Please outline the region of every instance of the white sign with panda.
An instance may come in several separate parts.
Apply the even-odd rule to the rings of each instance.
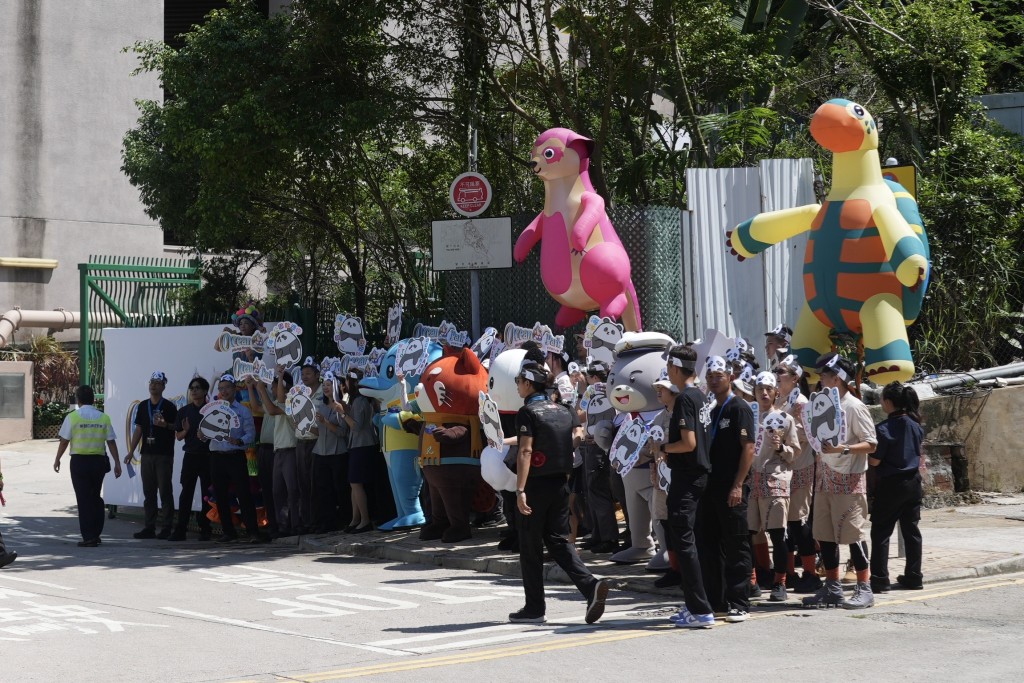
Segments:
[[[316,408],[311,398],[312,392],[309,387],[302,385],[296,385],[289,390],[285,402],[285,411],[295,425],[298,436],[302,438],[311,436],[316,426]]]
[[[762,447],[765,438],[773,433],[780,432],[785,428],[786,420],[786,414],[781,411],[773,410],[765,414],[759,421],[755,416],[755,422],[758,426],[755,442],[755,453],[759,453]]]
[[[646,424],[642,418],[638,417],[623,423],[620,427],[609,449],[609,458],[612,466],[620,476],[625,476],[639,460],[640,453],[650,436]]]
[[[504,446],[504,435],[500,419],[500,414],[496,402],[492,399],[488,393],[481,391],[479,394],[479,405],[478,414],[485,438],[490,446],[498,450],[502,450]]]
[[[285,321],[279,323],[272,328],[268,338],[265,343],[265,348],[272,350],[276,359],[276,364],[287,369],[300,362],[303,358],[301,341],[299,337],[302,333],[302,328],[294,323]]]
[[[400,341],[396,350],[395,363],[396,373],[401,374],[406,377],[415,377],[421,375],[429,363],[430,353],[430,339],[425,337],[417,337]]]
[[[333,339],[336,343],[340,352],[346,354],[363,355],[367,342],[365,338],[363,323],[359,317],[338,313],[335,318]]]
[[[390,346],[396,343],[401,338],[402,316],[402,303],[398,302],[389,308],[387,314],[385,345]]]
[[[605,383],[595,383],[586,389],[580,403],[580,408],[586,412],[586,428],[588,436],[594,437],[598,424],[605,421],[614,421],[617,414],[608,396]]]
[[[230,430],[240,428],[241,424],[240,419],[227,401],[219,400],[209,402],[199,410],[202,417],[197,432],[210,441],[228,441],[230,434]]]
[[[589,318],[584,333],[583,346],[588,349],[588,362],[592,363],[598,361],[605,363],[609,367],[614,363],[616,345],[624,334],[624,328],[622,324],[616,322],[608,317],[602,318],[596,315]]]
[[[847,428],[844,411],[842,409],[838,388],[832,387],[826,390],[812,393],[802,412],[802,419],[808,441],[816,452],[821,452],[824,446],[836,447],[845,441],[847,434]]]

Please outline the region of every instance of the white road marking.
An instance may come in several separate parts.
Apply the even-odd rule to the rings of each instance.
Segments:
[[[318,581],[326,581],[353,588],[356,584],[336,576],[329,574],[309,574],[264,568],[265,567],[256,567],[249,565],[233,565],[237,568],[242,568],[253,571],[258,571],[287,576]]]
[[[313,636],[245,621],[185,610],[172,607],[162,607],[161,609],[180,615],[193,617],[201,620],[219,623],[260,631],[297,637],[316,642],[320,642],[350,648],[378,653],[393,656],[409,656],[413,653],[403,651],[344,642],[328,638]]]
[[[0,574],[0,580],[14,581],[42,586],[60,590],[71,591],[76,590],[73,588],[59,585],[46,582],[38,581],[12,576],[8,573]]]

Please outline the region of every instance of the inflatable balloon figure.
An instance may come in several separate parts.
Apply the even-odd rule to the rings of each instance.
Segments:
[[[537,243],[541,243],[540,267],[542,280],[548,293],[562,305],[555,318],[556,327],[567,328],[583,320],[588,311],[598,309],[601,317],[622,318],[626,330],[641,330],[640,310],[632,280],[630,260],[607,215],[603,198],[595,192],[588,173],[590,158],[594,145],[591,140],[565,128],[552,128],[538,136],[531,153],[531,169],[545,182],[545,204],[543,210],[516,240],[514,258],[521,263]]]
[[[877,384],[908,380],[915,372],[906,330],[919,314],[930,274],[928,239],[914,199],[901,185],[883,178],[878,155],[878,129],[871,115],[860,105],[844,99],[833,99],[820,106],[811,119],[810,131],[816,141],[834,154],[832,188],[823,205],[810,205],[761,214],[739,225],[728,237],[727,245],[740,260],[760,253],[772,245],[810,230],[803,269],[805,301],[792,341],[792,349],[813,380],[816,357],[831,350],[830,334],[852,334],[863,341],[865,375]]]
[[[388,531],[422,526],[426,522],[419,498],[423,480],[419,462],[419,438],[403,429],[401,416],[420,379],[419,375],[406,374],[403,382],[399,382],[396,361],[400,363],[402,359],[397,357],[401,345],[395,344],[388,351],[382,360],[378,375],[372,377],[364,376],[359,383],[360,394],[379,400],[383,412],[373,419],[381,434],[381,442],[397,512],[396,518],[378,526],[380,530]],[[416,352],[427,354],[432,362],[442,356],[442,347],[439,343],[431,341]],[[403,350],[408,349],[408,340],[404,340]],[[406,413],[406,419],[412,419],[412,414]]]

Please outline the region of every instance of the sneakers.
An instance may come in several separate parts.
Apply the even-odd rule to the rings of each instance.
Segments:
[[[731,608],[727,613],[724,620],[729,623],[741,623],[745,621],[749,618],[748,612],[739,608]]]
[[[772,587],[769,599],[770,602],[785,602],[788,598],[788,592],[785,584],[777,583]]]
[[[914,580],[909,578],[904,575],[897,575],[897,582],[903,589],[916,590],[923,590],[923,581],[920,579]]]
[[[138,532],[133,533],[133,537],[136,539],[152,539],[156,538],[156,533],[154,529],[147,527]]]
[[[529,614],[524,607],[516,612],[509,614],[508,618],[511,623],[518,623],[541,624],[545,623],[547,618],[542,614]]]
[[[229,544],[236,543],[238,540],[237,536],[233,535],[222,535],[215,538],[215,542],[219,544]]]
[[[676,627],[685,628],[697,628],[706,629],[714,626],[714,618],[713,614],[694,615],[684,606],[679,613],[668,618]]]
[[[873,607],[874,605],[873,593],[868,583],[860,582],[855,585],[852,596],[843,603],[843,608],[852,610]]]
[[[653,582],[654,587],[665,588],[679,587],[682,579],[681,574],[677,571],[671,569]]]
[[[594,588],[594,592],[589,600],[585,616],[585,622],[588,624],[594,624],[604,613],[606,599],[611,586],[611,580],[606,578],[598,580]]]
[[[17,552],[13,551],[5,551],[0,557],[0,568],[5,567],[15,561],[18,556]]]
[[[96,539],[90,539],[77,542],[77,547],[97,547],[100,543],[98,538]]]
[[[748,597],[753,598],[757,598],[762,596],[762,589],[758,583],[749,583],[748,586]]]
[[[814,595],[803,598],[802,603],[805,608],[836,608],[842,606],[844,601],[842,586],[838,580],[828,579],[825,583]]]

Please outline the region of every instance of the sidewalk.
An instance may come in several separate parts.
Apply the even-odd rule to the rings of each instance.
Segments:
[[[984,502],[978,505],[922,511],[921,527],[924,540],[923,566],[926,584],[1024,570],[1024,495],[982,494]],[[357,535],[330,534],[279,539],[274,543],[295,544],[304,550],[492,573],[516,577],[520,576],[518,556],[498,551],[499,529],[476,529],[473,539],[455,544],[418,541],[418,531],[384,533],[376,532]],[[644,572],[644,565],[621,565],[610,562],[607,555],[595,555],[587,551],[579,551],[584,563],[600,576],[614,579],[622,589],[664,595],[679,595],[676,589],[657,589],[652,582],[661,575]],[[903,560],[896,557],[897,545],[895,537],[891,543],[890,575],[894,577],[903,572]],[[568,579],[558,566],[548,563],[545,574],[547,579],[568,583]]]

